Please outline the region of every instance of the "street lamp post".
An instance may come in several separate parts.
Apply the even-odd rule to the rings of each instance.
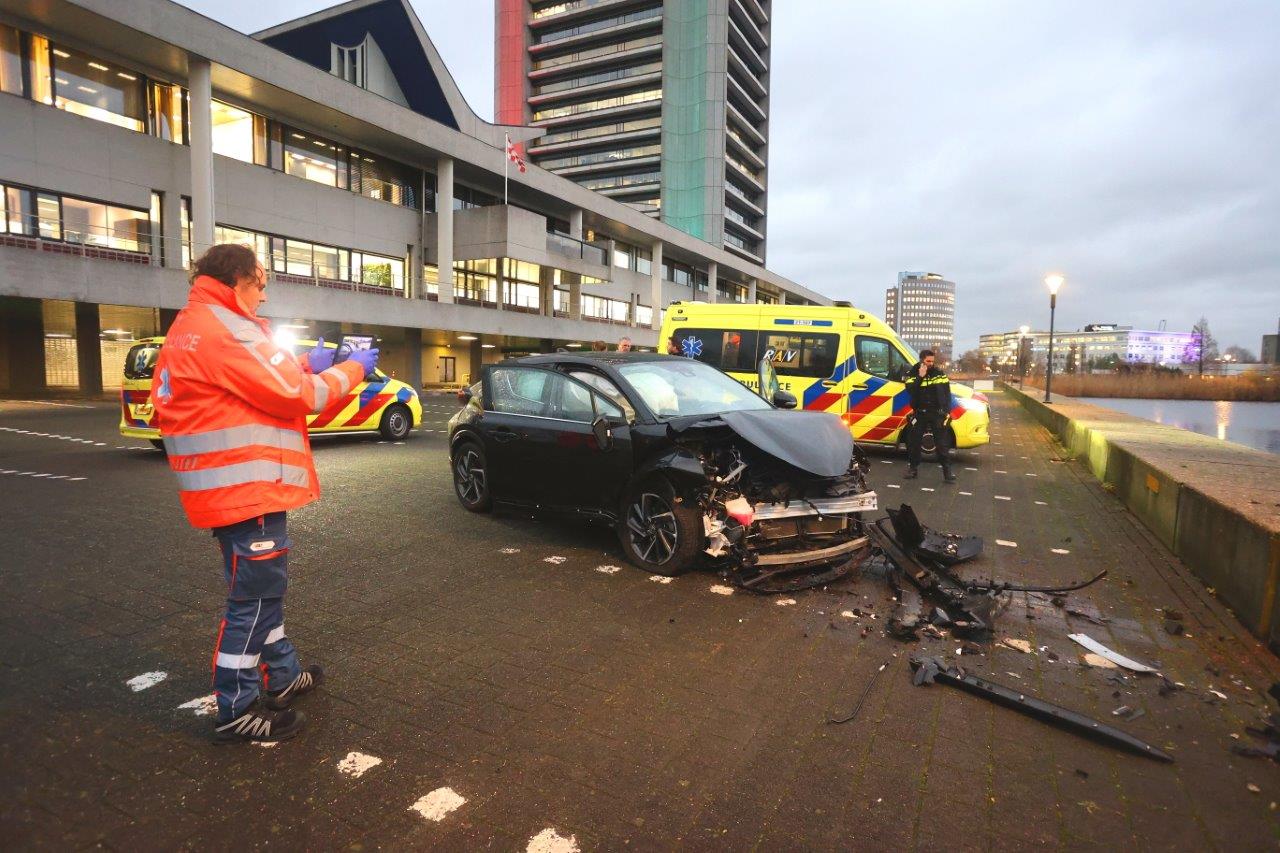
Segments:
[[[1051,403],[1051,383],[1053,371],[1053,357],[1054,325],[1056,306],[1056,296],[1059,289],[1065,281],[1064,276],[1053,274],[1046,277],[1044,281],[1050,292],[1051,317],[1049,334],[1047,367],[1044,402]]]

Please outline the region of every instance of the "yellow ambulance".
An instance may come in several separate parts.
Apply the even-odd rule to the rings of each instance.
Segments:
[[[422,421],[422,406],[418,393],[407,383],[394,379],[375,369],[374,373],[320,413],[308,417],[308,432],[312,434],[377,431],[387,440],[401,440]],[[126,356],[122,381],[120,433],[125,437],[147,439],[158,447],[162,447],[160,430],[152,424],[154,413],[150,400],[153,370],[164,341],[163,336],[142,339],[131,348]],[[299,340],[291,345],[295,355],[303,359],[317,342]],[[338,344],[326,343],[326,348],[335,348]]]
[[[844,420],[858,442],[897,445],[911,408],[903,378],[919,358],[886,323],[868,312],[846,305],[830,306],[750,305],[726,303],[674,302],[667,309],[660,341],[660,352],[674,343],[680,354],[712,364],[758,391],[758,364],[768,356],[782,389],[795,395],[799,408],[836,413]],[[952,383],[951,427],[957,448],[971,448],[988,443],[988,399],[966,386]]]

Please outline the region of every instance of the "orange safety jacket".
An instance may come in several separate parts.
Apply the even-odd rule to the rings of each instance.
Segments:
[[[365,376],[359,364],[346,361],[315,376],[288,351],[273,344],[268,321],[246,313],[231,288],[209,276],[198,276],[190,289],[188,305],[179,313],[168,332],[154,370],[152,401],[171,467],[178,477],[181,502],[192,525],[198,528],[222,527],[264,514],[298,508],[318,498],[320,491],[307,433],[306,416],[323,411],[329,402],[339,400]]]

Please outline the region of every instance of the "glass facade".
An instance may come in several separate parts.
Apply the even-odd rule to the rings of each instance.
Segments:
[[[152,211],[104,203],[72,196],[65,196],[16,185],[0,185],[2,191],[4,230],[9,233],[128,252],[148,253],[151,247]]]
[[[48,61],[53,84],[52,91],[54,105],[66,111],[141,132],[146,130],[147,108],[144,82],[139,74],[108,63],[77,50],[49,43],[41,38],[51,55]]]
[[[22,95],[24,90],[22,75],[21,35],[19,31],[11,27],[0,25],[0,91],[11,94]]]
[[[267,123],[266,118],[215,99],[211,107],[213,149],[215,153],[248,163],[268,166],[267,141]]]
[[[662,96],[662,89],[648,89],[630,93],[539,110],[534,112],[533,117],[534,122],[548,119],[580,114],[595,111],[660,100]]]

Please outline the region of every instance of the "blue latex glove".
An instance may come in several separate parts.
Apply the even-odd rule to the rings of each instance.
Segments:
[[[317,343],[316,347],[308,353],[307,357],[310,368],[313,374],[318,374],[331,367],[334,361],[336,350],[324,347],[324,339],[320,338]]]
[[[379,356],[379,349],[373,348],[368,350],[355,350],[350,356],[348,360],[352,362],[360,364],[364,370],[365,376],[369,376],[373,374],[377,364]]]

